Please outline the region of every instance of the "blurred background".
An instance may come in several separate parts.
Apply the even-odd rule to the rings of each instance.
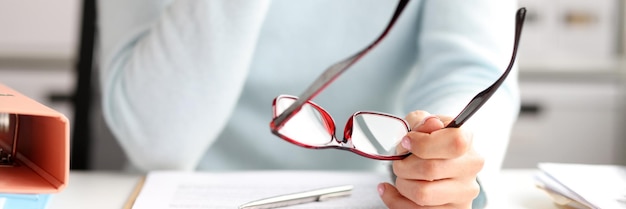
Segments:
[[[626,39],[624,33],[626,23],[623,12],[626,8],[623,0],[519,0],[520,5],[529,8],[519,53],[520,81],[522,96],[521,113],[514,128],[504,168],[535,168],[537,163],[542,161],[583,163],[626,164],[626,105],[624,97],[626,78]],[[94,64],[95,15],[93,0],[31,0],[27,1],[0,1],[0,82],[13,88],[32,98],[65,114],[72,121],[72,169],[116,170],[123,168],[125,157],[117,143],[105,127],[99,109],[99,93],[97,89],[97,75],[92,72]]]

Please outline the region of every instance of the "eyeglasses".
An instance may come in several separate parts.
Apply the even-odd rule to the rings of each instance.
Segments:
[[[401,0],[398,5],[388,25],[375,41],[356,54],[329,67],[310,85],[300,97],[285,95],[280,95],[273,100],[273,119],[270,124],[272,133],[289,142],[305,148],[316,149],[323,149],[332,148],[350,151],[368,158],[380,160],[401,160],[412,153],[396,153],[396,147],[410,130],[408,123],[400,117],[384,113],[368,111],[360,111],[353,114],[348,120],[344,129],[343,140],[339,140],[336,136],[335,131],[336,130],[334,121],[330,114],[320,106],[310,100],[318,94],[335,79],[368,52],[382,40],[390,30],[408,2],[408,0]],[[477,94],[455,118],[445,128],[457,128],[464,124],[495,92],[504,81],[513,67],[515,61],[523,24],[526,12],[525,7],[517,10],[514,46],[509,65],[502,75],[490,86]]]

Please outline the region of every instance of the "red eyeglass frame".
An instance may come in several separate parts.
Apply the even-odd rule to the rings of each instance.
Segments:
[[[362,114],[367,114],[383,116],[395,119],[402,123],[408,134],[410,130],[408,122],[402,118],[390,114],[372,111],[359,111],[352,114],[347,121],[344,128],[343,139],[339,140],[336,136],[336,126],[333,117],[325,110],[320,106],[312,101],[308,100],[306,104],[310,105],[320,113],[324,121],[325,127],[331,138],[328,144],[317,146],[303,143],[288,136],[284,135],[279,132],[280,129],[271,129],[272,133],[291,143],[305,148],[314,149],[327,149],[332,148],[350,151],[367,158],[379,160],[400,160],[405,158],[411,154],[410,152],[404,154],[389,156],[370,154],[362,151],[355,147],[352,141],[352,134],[354,118]],[[277,108],[277,101],[281,99],[289,99],[298,100],[297,97],[289,95],[280,95],[274,99],[272,103],[273,111],[273,115],[276,116],[278,111]]]

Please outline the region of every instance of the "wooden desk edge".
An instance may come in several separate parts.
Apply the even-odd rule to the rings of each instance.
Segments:
[[[146,176],[142,176],[137,183],[132,192],[129,196],[126,202],[123,207],[123,209],[132,209],[133,206],[139,194],[142,189],[145,182]]]

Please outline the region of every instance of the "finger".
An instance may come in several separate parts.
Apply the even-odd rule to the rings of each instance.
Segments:
[[[469,206],[460,207],[453,204],[449,204],[438,206],[422,206],[415,203],[400,194],[396,188],[392,185],[388,183],[382,183],[378,185],[378,190],[382,200],[389,209],[451,209],[466,208],[471,209],[471,201]]]
[[[452,122],[452,121],[454,118],[447,116],[441,115],[437,115],[443,122],[446,126],[451,122]]]
[[[425,133],[431,133],[440,129],[444,128],[444,124],[442,120],[437,116],[433,115],[429,115],[431,116],[427,116],[420,121],[420,123],[416,124],[418,125],[411,130],[414,131]]]
[[[413,202],[400,194],[396,188],[392,185],[388,183],[380,183],[378,186],[378,191],[381,197],[381,198],[387,207],[391,209],[402,208],[415,208],[417,205]]]
[[[409,124],[411,128],[412,131],[417,131],[426,133],[430,133],[436,130],[443,128],[443,122],[437,118],[439,117],[435,115],[432,115],[426,111],[422,111],[418,110],[419,111],[414,111],[408,114],[405,118]],[[438,119],[436,120],[430,121],[432,120],[430,119]],[[434,121],[436,123],[431,123]]]
[[[412,131],[407,134],[400,143],[402,148],[408,150],[420,158],[425,159],[450,159],[459,157],[466,153],[471,147],[473,136],[470,131],[460,128],[449,128],[436,131],[430,134]]]
[[[412,132],[430,133],[432,132],[444,128],[444,124],[437,116],[433,115],[425,115],[428,113],[415,113],[418,111],[414,111],[413,114],[409,114],[408,118],[412,117],[414,121],[418,117],[423,117],[421,121],[417,123],[415,127],[412,130]],[[397,147],[396,153],[406,153],[411,148],[411,143],[409,138],[405,137],[401,142],[401,146]]]
[[[467,202],[454,204],[450,204],[450,207],[453,208],[462,209],[460,208],[467,209],[472,209],[472,202],[474,201],[471,201]]]
[[[410,128],[413,129],[420,123],[423,119],[424,118],[431,115],[431,114],[425,111],[419,110],[408,113],[405,117],[405,119],[408,123]]]
[[[433,181],[423,181],[409,180],[401,178],[396,179],[396,189],[400,194],[418,205],[427,206],[435,206],[440,205],[466,203],[471,201],[479,195],[480,188],[475,178],[457,179],[448,179]]]
[[[422,159],[414,155],[409,156],[406,159],[394,161],[392,165],[394,174],[399,178],[418,180],[435,180],[451,178],[456,178],[468,176],[476,176],[479,171],[484,167],[484,158],[478,154],[475,150],[471,149],[468,154],[460,158],[446,159],[432,159],[428,160]]]

